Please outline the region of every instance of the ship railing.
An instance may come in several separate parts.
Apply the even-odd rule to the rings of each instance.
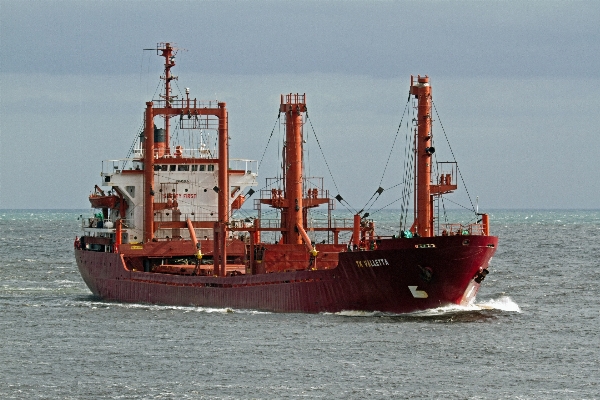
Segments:
[[[189,219],[192,222],[217,222],[217,210],[210,212],[201,213],[195,212],[185,213],[181,213],[176,221],[174,221],[170,213],[167,215],[163,213],[157,213],[154,221],[158,224],[165,222],[184,222]],[[229,222],[229,226],[233,228],[249,228],[253,226],[253,219],[247,218],[249,219],[231,219]],[[212,225],[210,228],[195,228],[198,229],[212,229]],[[156,229],[161,229],[159,224]]]
[[[300,104],[305,103],[306,94],[299,94],[298,93],[294,94],[290,93],[285,95],[285,103],[288,104]]]
[[[329,198],[329,191],[324,188],[323,177],[304,177],[303,180],[304,196],[307,198],[317,198],[321,199],[325,198]],[[283,199],[285,195],[285,191],[281,188],[282,178],[266,178],[266,189],[260,189],[260,199]],[[331,204],[331,209],[335,208],[333,201]]]
[[[200,100],[195,98],[193,99],[173,99],[169,100],[170,106],[172,108],[218,108],[219,100]],[[153,102],[153,108],[167,108],[167,100],[163,99],[154,99]],[[186,118],[189,116],[185,113],[184,118]]]
[[[276,189],[260,189],[260,199],[256,199],[255,201],[259,201],[261,199],[270,199],[277,200],[286,198],[283,189]],[[315,187],[311,188],[309,187],[304,194],[305,198],[312,199],[310,198],[319,199],[325,199],[329,198],[329,190],[320,190]],[[331,201],[330,204],[331,208],[334,209],[334,202]]]
[[[336,218],[326,219],[324,218],[318,219],[310,218],[305,229],[310,230],[313,228],[321,229],[326,228],[334,230],[341,229],[347,230],[353,228],[353,219],[343,218]]]
[[[115,221],[110,219],[106,219],[95,217],[88,218],[81,218],[82,228],[94,228],[111,229],[115,229]],[[129,228],[132,220],[126,219],[121,219],[122,227],[125,228]]]
[[[171,146],[168,153],[165,148],[154,148],[154,160],[167,159],[190,158],[201,159],[212,159],[217,157],[217,153],[216,149],[212,148],[208,148],[204,146],[197,148],[185,148],[181,146],[177,145],[175,146]],[[141,152],[143,156],[143,149]]]
[[[233,219],[229,221],[229,227],[237,229],[249,228],[253,227],[253,223],[252,220],[248,219]]]
[[[327,197],[322,195],[328,193],[328,191],[324,189],[323,177],[304,177],[303,180],[303,186],[306,192],[313,189],[317,189],[319,194],[319,197]]]
[[[437,168],[434,175],[432,173],[432,179],[431,184],[438,185],[451,185],[455,183],[458,175],[457,169],[458,169],[456,162],[437,162],[436,164]]]
[[[242,171],[246,171],[246,174],[257,174],[258,164],[257,160],[243,159],[233,158],[229,160],[229,169],[232,170]]]
[[[102,160],[102,176],[106,176],[120,173],[124,170],[143,170],[143,159],[139,158],[125,158],[121,159]],[[246,174],[256,174],[258,169],[256,160],[236,158],[229,159],[229,169],[231,170],[246,171]],[[209,159],[213,158],[213,152],[201,149],[181,149],[182,156],[175,156],[174,154],[166,155],[160,158],[169,159],[186,158]],[[157,164],[160,159],[157,158]]]
[[[341,218],[332,218],[331,220],[325,219],[310,219],[307,223],[306,230],[309,231],[312,229],[325,229],[325,228],[334,230],[337,229],[351,229],[353,226],[353,219]],[[266,229],[281,228],[281,223],[280,219],[260,219],[260,228],[268,228]]]
[[[179,222],[184,221],[188,219],[193,222],[208,222],[217,220],[217,213],[216,208],[214,212],[206,212],[198,213],[200,212],[181,213],[178,220]],[[169,211],[169,216],[163,213],[157,213],[154,221],[161,222],[173,222],[173,218],[170,214],[171,214]]]
[[[89,218],[81,218],[81,227],[84,232],[93,236],[97,233],[114,233],[116,228],[115,222],[110,219],[106,219],[95,217]],[[130,227],[131,221],[126,219],[121,219],[122,227],[124,232]]]
[[[332,219],[332,226],[335,228],[352,228],[354,223],[353,219],[349,218],[336,218]]]
[[[484,235],[484,230],[482,224],[469,224],[465,225],[457,223],[452,224],[440,224],[440,234],[443,236],[468,235]]]
[[[184,148],[181,146],[171,146],[168,153],[166,148],[154,148],[154,160],[169,159],[187,158],[202,159],[213,159],[217,157],[217,153],[216,149],[203,146],[196,148]],[[123,159],[120,161],[124,162],[122,169],[135,169],[131,168],[134,161],[143,162],[144,153],[144,149],[135,149],[134,152],[135,158]],[[113,161],[112,159],[107,161]]]
[[[260,228],[267,228],[271,229],[276,228],[280,228],[281,226],[281,221],[278,219],[261,219],[260,222]]]
[[[125,158],[121,159],[102,160],[102,176],[104,176],[121,173],[121,171],[126,170],[143,170],[143,160],[138,158]]]

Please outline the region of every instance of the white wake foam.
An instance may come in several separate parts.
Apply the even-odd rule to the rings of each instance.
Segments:
[[[223,308],[202,307],[190,306],[179,306],[159,305],[139,303],[123,303],[113,302],[92,301],[88,302],[82,302],[77,304],[86,304],[94,309],[100,308],[107,309],[113,307],[117,308],[134,309],[153,311],[181,311],[185,313],[191,312],[195,312],[211,314],[228,314],[232,313],[241,314],[270,314],[270,312],[243,309]]]
[[[498,309],[496,310],[515,312],[521,313],[521,310],[517,303],[513,301],[509,296],[503,296],[497,299],[491,299],[477,304],[475,305],[483,309]]]
[[[339,312],[333,313],[333,315],[345,316],[354,317],[371,317],[384,315],[380,312],[372,311],[358,311],[348,310],[344,310]],[[322,313],[325,315],[332,314],[330,313]]]
[[[474,302],[469,305],[464,306],[458,305],[451,305],[404,314],[394,314],[378,312],[358,311],[347,310],[335,313],[333,313],[334,315],[354,317],[369,317],[390,316],[427,317],[443,316],[450,314],[455,314],[463,312],[468,312],[486,310],[496,310],[521,313],[521,310],[517,303],[507,296],[502,296],[501,298],[486,300],[479,303]]]

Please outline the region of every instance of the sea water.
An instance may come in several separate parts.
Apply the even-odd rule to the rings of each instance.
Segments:
[[[467,307],[447,307],[406,315],[393,315],[350,310],[335,314],[276,314],[249,310],[178,307],[106,302],[93,297],[78,274],[72,250],[75,236],[80,234],[78,216],[90,210],[0,210],[0,398],[215,399],[331,398],[584,399],[600,398],[600,319],[598,259],[600,252],[600,211],[564,210],[491,211],[491,233],[500,237],[499,247],[475,303]],[[385,211],[373,216],[382,231],[399,229],[398,211]],[[453,217],[469,219],[464,213],[453,211]]]

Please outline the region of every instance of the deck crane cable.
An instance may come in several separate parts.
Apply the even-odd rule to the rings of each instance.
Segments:
[[[404,195],[396,199],[384,206],[374,211],[373,212],[371,215],[375,214],[379,212],[393,204],[401,200],[405,200],[404,199],[405,196],[409,196],[412,192],[411,190]]]
[[[404,181],[400,182],[396,184],[385,189],[385,190],[389,190],[404,184]]]
[[[371,197],[363,207],[361,210],[361,212],[363,211],[368,212],[381,195],[385,190],[383,187],[379,186],[377,190],[375,191]],[[377,197],[374,196],[378,195],[377,196]],[[373,200],[372,202],[370,201]]]
[[[402,190],[402,194],[401,198],[404,200],[401,205],[400,221],[400,230],[404,230],[407,224],[408,213],[409,209],[409,198],[408,194],[411,193],[410,186],[414,178],[414,160],[415,156],[414,151],[414,140],[412,140],[411,129],[408,119],[406,125],[405,148],[404,182]],[[413,106],[412,113],[413,119],[411,120],[415,123],[414,108]]]
[[[306,177],[311,177],[310,169],[311,165],[310,158],[310,146],[308,142],[308,135],[305,135],[304,130],[305,125],[306,127],[306,116],[304,116],[304,120],[301,125],[302,149],[303,154],[307,154],[303,158],[304,162],[302,164],[302,173],[304,185],[308,186],[312,183]],[[305,170],[308,168],[308,171]],[[310,209],[308,212],[310,213]]]
[[[448,138],[446,134],[442,123],[436,108],[435,104],[432,99],[432,104],[439,122],[447,142],[454,161],[456,164],[457,171],[460,177],[466,192],[472,208],[470,209],[475,212],[476,212],[471,198],[467,187],[465,183],[464,179],[460,170]],[[461,207],[466,208],[466,207],[461,206]]]
[[[411,188],[411,183],[414,179],[414,152],[411,148],[407,149],[408,154],[406,163],[405,164],[405,178],[401,197],[404,201],[402,202],[401,209],[401,222],[403,219],[402,225],[405,226],[407,225],[408,213],[409,208],[410,196],[409,195],[414,192]]]
[[[253,218],[248,211],[248,210],[241,208],[235,210],[231,209],[230,212],[230,219],[234,219],[234,214],[237,213],[242,214],[242,218],[245,219]]]
[[[385,188],[379,187],[378,191],[375,192],[375,194],[378,194],[378,192],[389,191],[389,190],[405,184],[404,180],[394,185],[384,189]],[[377,198],[371,203],[366,205],[364,211],[370,211],[371,208],[374,204],[377,199],[379,199],[378,195]],[[387,207],[388,206],[385,206],[381,208],[370,212],[371,216],[375,214],[383,209]],[[402,194],[400,197],[391,203],[389,204],[392,204],[401,199],[402,199]],[[371,198],[375,197],[373,195]]]
[[[276,141],[277,145],[277,163],[280,168],[276,169],[276,180],[277,182],[281,181],[283,183],[283,187],[285,187],[285,173],[283,172],[285,161],[285,148],[286,144],[285,137],[285,128],[282,132],[282,122],[285,124],[285,122],[279,119],[277,124],[278,128],[278,140]],[[282,189],[282,185],[279,185],[278,189]],[[279,208],[276,208],[277,212],[279,211]]]
[[[409,98],[405,105],[405,107],[402,115],[401,120],[397,128],[396,134],[394,137],[394,139],[387,158],[383,173],[382,174],[379,184],[380,187],[381,185],[388,167],[391,156],[401,128],[407,110],[410,103],[410,96],[409,94]]]
[[[448,220],[446,212],[445,201],[444,203],[445,198],[446,197],[442,196],[440,198],[442,204],[444,219],[444,223],[447,224],[449,223]]]
[[[309,117],[308,111],[306,111],[306,120],[310,123],[311,129],[319,148],[333,183],[338,193],[335,197],[349,212],[353,213],[357,213],[355,209],[340,195],[340,191],[336,183],[330,168],[319,141],[313,126],[312,121]]]
[[[125,169],[127,161],[133,152],[136,144],[144,130],[144,119],[142,116],[142,121],[138,130],[131,145],[126,157],[126,160],[124,161],[121,169]],[[142,54],[142,59],[140,67],[140,83],[141,83],[143,71],[144,51],[147,50],[155,50],[153,49],[143,49]],[[151,98],[153,99],[156,94],[161,86],[161,81],[159,78],[157,86]],[[148,64],[148,71],[150,67],[150,64]]]
[[[395,134],[391,148],[380,180],[378,189],[375,191],[371,197],[363,207],[362,210],[369,211],[370,209],[379,198],[385,189],[381,186],[387,170],[388,165],[392,155],[400,130],[410,102],[410,92],[406,103],[404,109],[402,116],[397,128],[396,134]],[[377,196],[369,206],[369,204],[376,195]]]
[[[183,97],[183,92],[178,85],[178,80],[175,80],[175,85],[176,85],[182,100],[184,100]]]
[[[275,129],[279,121],[281,116],[281,112],[279,112],[271,132],[264,150],[261,158],[257,166],[257,175],[259,170],[269,145],[273,135]]]
[[[132,154],[136,144],[137,144],[140,137],[143,133],[144,129],[144,123],[142,122],[135,135],[134,139],[132,143],[125,159],[123,162],[121,169],[124,170],[130,157]]]
[[[445,200],[454,204],[466,210],[472,211],[473,210],[465,206],[453,201],[448,198],[445,198]]]

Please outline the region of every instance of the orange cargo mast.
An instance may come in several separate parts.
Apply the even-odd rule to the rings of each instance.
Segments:
[[[416,144],[415,148],[416,154],[416,186],[415,223],[412,231],[422,237],[429,237],[433,236],[433,199],[431,191],[431,156],[435,152],[435,148],[431,146],[432,133],[431,132],[431,123],[432,119],[431,114],[431,89],[428,76],[418,76],[416,84],[411,75],[411,84],[410,93],[416,97],[418,101],[417,127]]]
[[[279,244],[297,245],[302,244],[312,256],[316,256],[317,252],[304,228],[307,224],[308,209],[331,203],[327,192],[314,187],[309,187],[310,183],[305,180],[303,162],[303,116],[306,111],[306,94],[291,94],[281,95],[280,112],[285,114],[285,138],[282,170],[284,190],[272,189],[270,198],[261,198],[258,204],[266,204],[281,210],[281,221],[278,228],[260,228],[257,230],[276,230],[281,232],[282,237]],[[313,228],[314,230],[327,231],[333,231],[330,226],[326,228]],[[334,231],[335,241],[337,245],[337,231]]]
[[[286,129],[284,176],[286,207],[282,209],[282,220],[281,222],[283,238],[285,244],[303,244],[303,217],[304,213],[303,200],[303,178],[302,153],[303,149],[302,136],[303,114],[306,110],[305,94],[290,94],[281,96],[280,112],[285,113]]]

